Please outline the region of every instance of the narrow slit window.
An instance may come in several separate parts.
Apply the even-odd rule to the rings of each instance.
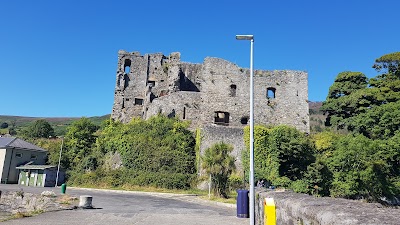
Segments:
[[[271,87],[267,88],[266,98],[267,97],[269,99],[275,99],[276,95],[276,89]]]
[[[235,97],[236,96],[236,92],[237,86],[233,84],[231,85],[230,86],[230,97]]]
[[[186,107],[184,107],[183,110],[183,119],[186,119]]]

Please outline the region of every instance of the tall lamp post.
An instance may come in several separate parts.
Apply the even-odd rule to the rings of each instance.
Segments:
[[[62,142],[60,150],[58,165],[58,167],[56,177],[55,187],[57,187],[58,183],[59,174],[60,168],[61,157],[63,148],[64,137],[60,137],[62,138]]]
[[[254,182],[254,99],[253,76],[253,54],[254,36],[252,35],[236,35],[236,39],[239,40],[250,40],[251,45],[250,48],[250,182],[249,180],[250,186],[250,192],[249,196],[250,200],[250,225],[254,225],[255,223],[255,217],[254,209],[255,205]]]

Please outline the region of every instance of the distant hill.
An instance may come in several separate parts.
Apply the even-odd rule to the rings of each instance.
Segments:
[[[322,104],[322,102],[311,102],[310,100],[309,105],[310,123],[310,127],[311,133],[315,133],[323,131],[326,127],[325,126],[326,115],[324,115],[320,108],[321,108]]]
[[[32,122],[39,119],[44,119],[50,123],[53,127],[56,135],[64,135],[68,126],[73,122],[80,119],[80,117],[28,117],[18,116],[0,115],[0,125],[4,123],[8,124],[7,128],[0,129],[0,134],[6,134],[10,128],[14,128],[17,132],[28,126]],[[105,120],[110,118],[110,114],[105,115],[101,116],[88,117],[91,121],[97,125],[99,125]]]

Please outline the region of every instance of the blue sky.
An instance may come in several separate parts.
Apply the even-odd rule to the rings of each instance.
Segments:
[[[325,100],[329,87],[338,73],[344,71],[360,71],[371,77],[378,75],[371,67],[375,59],[385,54],[400,51],[398,22],[399,18],[400,1],[345,0],[325,1],[310,0],[252,1],[223,0],[183,1],[166,0],[140,1],[87,1],[77,0],[61,1],[47,0],[27,1],[0,1],[0,74],[1,94],[0,115],[12,115],[46,117],[75,116],[98,116],[111,113],[115,83],[118,50],[137,51],[144,53],[162,52],[166,55],[177,51],[181,52],[181,61],[200,63],[208,56],[223,58],[244,67],[249,67],[249,42],[235,40],[235,34],[251,34],[255,35],[254,56],[254,69],[277,70],[283,69],[302,70],[309,72],[309,101],[321,101]]]

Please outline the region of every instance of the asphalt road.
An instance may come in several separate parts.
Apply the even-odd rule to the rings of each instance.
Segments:
[[[123,225],[127,224],[148,225],[156,224],[159,225],[210,225],[214,224],[223,225],[241,225],[248,224],[250,220],[236,217],[236,209],[223,204],[218,204],[198,199],[197,196],[154,193],[126,192],[67,188],[67,194],[72,196],[87,195],[93,196],[93,206],[97,209],[84,209],[68,210],[44,213],[37,216],[7,221],[0,224],[28,225],[48,225],[52,224],[69,225],[81,224],[88,225],[106,224],[113,225]],[[24,191],[34,193],[40,193],[45,190],[53,190],[56,194],[60,193],[60,188],[40,188],[11,185],[0,185],[0,190],[18,190],[22,187]]]

